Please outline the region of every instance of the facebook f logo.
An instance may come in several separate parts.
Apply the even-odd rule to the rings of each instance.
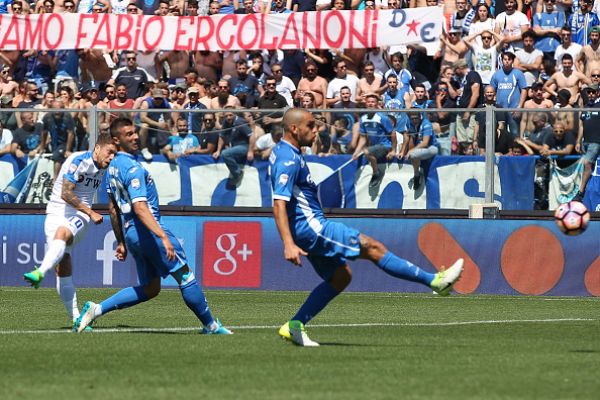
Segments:
[[[110,229],[105,236],[103,243],[103,248],[96,251],[96,260],[102,261],[103,273],[103,285],[112,285],[113,276],[112,272],[113,266],[113,261],[117,260],[115,256],[115,251],[113,247],[116,241],[115,233]]]

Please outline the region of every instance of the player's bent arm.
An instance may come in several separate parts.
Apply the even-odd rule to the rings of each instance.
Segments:
[[[109,211],[110,219],[113,231],[117,242],[116,251],[116,256],[119,261],[124,261],[127,256],[127,250],[124,237],[118,204],[117,203],[112,194],[109,193]]]
[[[75,183],[72,182],[66,179],[63,180],[61,197],[64,201],[76,210],[85,214],[89,216],[92,220],[94,224],[98,224],[102,222],[102,216],[94,211],[79,199],[79,197],[74,193]]]
[[[297,246],[294,241],[289,226],[289,222],[286,209],[287,201],[280,199],[274,199],[273,210],[274,217],[279,233],[284,245],[284,255],[285,259],[297,265],[301,265],[301,255],[307,255],[307,253]]]
[[[175,256],[174,249],[168,237],[164,231],[160,226],[154,217],[149,209],[146,201],[137,201],[133,203],[133,210],[137,217],[143,224],[143,225],[162,241],[166,251],[167,259],[173,260]]]

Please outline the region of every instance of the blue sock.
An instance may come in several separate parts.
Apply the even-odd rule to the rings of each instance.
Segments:
[[[296,320],[300,321],[304,324],[308,323],[313,318],[326,307],[329,302],[339,294],[337,290],[332,287],[328,282],[324,281],[313,290],[292,320]]]
[[[183,299],[186,304],[195,314],[205,327],[210,326],[214,321],[202,290],[195,279],[179,287],[180,289]]]
[[[104,314],[119,309],[127,308],[148,300],[148,298],[145,293],[142,286],[138,286],[136,287],[128,287],[122,290],[100,303],[102,310],[102,314]]]
[[[395,277],[415,282],[418,282],[423,284],[429,286],[434,278],[435,274],[428,273],[410,262],[396,256],[392,252],[388,251],[380,261],[376,263],[378,267],[388,274]]]

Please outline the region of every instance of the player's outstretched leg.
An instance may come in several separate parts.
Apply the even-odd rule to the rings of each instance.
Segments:
[[[48,248],[45,254],[42,262],[39,268],[34,269],[34,270],[24,274],[23,277],[31,286],[38,289],[46,273],[61,261],[65,253],[66,245],[66,241],[59,239],[54,239],[48,244]]]
[[[200,333],[207,334],[228,335],[234,333],[224,327],[218,319],[214,319],[208,306],[207,301],[203,292],[196,280],[193,272],[186,265],[172,275],[177,280],[184,302],[194,313],[202,323],[204,327]]]
[[[86,302],[79,317],[75,320],[74,331],[81,332],[94,322],[98,317],[114,310],[127,308],[148,300],[156,296],[160,291],[160,277],[145,286],[129,287],[122,290],[98,304],[91,302]]]
[[[449,268],[434,274],[427,272],[410,262],[397,256],[390,251],[380,242],[365,235],[361,234],[360,238],[361,242],[361,258],[365,258],[371,260],[381,269],[388,274],[394,277],[424,284],[443,296],[449,295],[453,286],[460,277],[463,270],[463,259],[459,259]]]

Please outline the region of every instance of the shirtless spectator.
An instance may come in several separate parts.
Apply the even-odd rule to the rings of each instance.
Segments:
[[[590,43],[584,46],[576,59],[576,66],[578,71],[582,72],[589,77],[592,70],[600,67],[600,27],[596,26],[591,29],[590,34]]]
[[[173,50],[171,51],[165,52],[159,55],[159,62],[161,66],[166,63],[169,69],[168,72],[168,84],[179,84],[185,82],[185,75],[190,67],[190,56],[188,51],[179,51]]]
[[[217,96],[211,99],[209,110],[210,109],[238,108],[241,108],[241,104],[239,99],[231,94],[229,82],[223,79],[218,82],[218,92]],[[221,119],[220,118],[220,112],[217,116],[217,120]]]
[[[90,81],[105,82],[111,78],[114,63],[109,54],[102,50],[86,48],[84,49],[78,50],[79,57],[80,77],[82,83],[89,83]],[[109,66],[108,61],[111,63]]]
[[[4,66],[0,71],[0,96],[8,96],[13,97],[17,94],[18,88],[18,83],[11,79],[10,74],[10,69],[8,66]]]
[[[555,122],[561,122],[565,128],[566,132],[575,132],[575,120],[576,120],[572,105],[569,102],[571,94],[567,89],[562,89],[558,91],[557,101],[554,108],[558,110],[553,113],[554,118]]]
[[[202,76],[209,80],[216,82],[223,66],[223,57],[222,53],[215,51],[198,51],[194,53],[194,62],[195,68],[199,76]]]
[[[554,107],[554,105],[552,101],[548,99],[544,99],[544,85],[540,82],[535,82],[531,88],[532,98],[525,102],[523,108],[526,109],[550,109]],[[526,138],[534,130],[533,119],[534,112],[524,112],[520,124],[520,130]]]
[[[219,91],[218,84],[214,81],[207,79],[204,84],[204,89],[205,95],[199,99],[199,102],[203,104],[207,108],[211,108],[211,100],[217,96]]]
[[[461,38],[462,31],[459,29],[451,28],[446,36],[444,32],[440,38],[440,48],[433,58],[438,58],[442,57],[442,66],[450,66],[460,59],[464,59],[465,54],[468,52],[469,48]]]
[[[127,86],[122,83],[116,86],[115,91],[115,99],[108,102],[108,109],[121,109],[126,110],[134,108],[134,100],[127,98]],[[119,117],[123,117],[132,118],[134,113],[130,111],[116,112],[113,111],[108,114],[106,119],[109,123],[113,120]]]
[[[570,103],[573,104],[577,103],[579,99],[579,89],[582,84],[591,84],[591,80],[581,72],[575,71],[573,69],[573,59],[570,54],[565,54],[562,59],[562,71],[559,71],[553,74],[550,78],[544,85],[544,89],[551,95],[557,97],[557,90],[562,89],[567,89],[570,91],[571,95]]]
[[[372,61],[366,61],[364,64],[362,77],[359,81],[356,95],[356,99],[364,104],[365,99],[365,95],[371,93],[377,93],[382,83],[382,76],[375,74],[375,67]]]
[[[318,108],[326,108],[325,97],[328,85],[327,81],[322,77],[316,74],[318,69],[315,63],[309,60],[305,64],[304,72],[305,71],[304,77],[300,79],[295,96],[295,100],[299,102],[304,94],[309,92],[313,94],[315,98],[315,106]]]

